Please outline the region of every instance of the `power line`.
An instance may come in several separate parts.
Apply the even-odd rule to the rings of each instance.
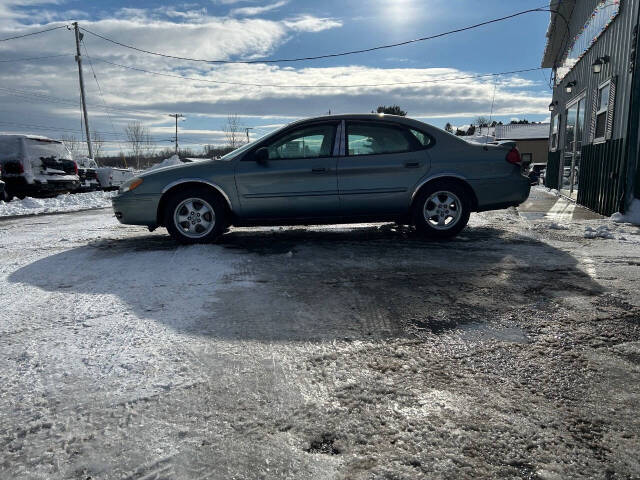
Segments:
[[[50,59],[64,57],[72,57],[75,55],[71,54],[61,54],[57,55],[54,55],[34,57],[30,57],[13,59],[6,59],[0,60],[0,63],[14,62],[29,61],[37,60]]]
[[[506,16],[437,34],[418,38],[401,42],[362,49],[322,55],[293,58],[284,58],[272,60],[213,60],[184,57],[146,50],[138,47],[120,42],[104,36],[82,27],[83,31],[101,39],[119,46],[152,55],[179,60],[220,64],[249,64],[297,62],[339,57],[370,52],[397,47],[444,37],[450,35],[463,32],[484,26],[504,21],[535,12],[544,12],[550,10],[540,7],[538,8],[525,10]]]
[[[105,108],[105,112],[107,116],[111,126],[111,128],[114,134],[116,133],[113,121],[111,116],[108,110],[107,104],[104,97],[102,89],[96,75],[91,58],[88,52],[85,42],[84,42],[81,37],[81,41],[88,59],[94,79],[98,88],[99,93]]]
[[[469,76],[452,77],[435,80],[427,80],[407,82],[399,82],[372,84],[332,85],[303,85],[267,84],[232,82],[214,80],[191,77],[181,75],[164,73],[115,63],[101,59],[95,58],[94,60],[109,64],[113,66],[159,76],[216,84],[238,86],[247,86],[268,88],[353,88],[412,85],[447,82],[448,81],[500,76],[544,70],[542,67],[510,71]]]
[[[1,42],[17,39],[44,33],[60,29],[65,28],[68,26],[66,25],[61,25],[63,26],[59,26],[43,30],[15,36],[2,39],[0,39],[0,43]]]
[[[41,101],[77,107],[77,102],[73,100],[40,93],[31,91],[20,90],[6,87],[0,87],[0,91],[5,91],[12,95],[17,96],[22,99],[36,103],[34,97]],[[109,110],[127,113],[133,113],[145,115],[152,115],[153,113],[148,111],[136,110],[110,106],[104,107],[97,105],[88,105],[89,107],[101,109],[107,109]]]

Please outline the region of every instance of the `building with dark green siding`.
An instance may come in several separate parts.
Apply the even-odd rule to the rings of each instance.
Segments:
[[[554,69],[551,80],[554,88],[553,100],[549,107],[551,114],[548,167],[545,178],[546,187],[556,188],[579,203],[605,216],[627,208],[633,200],[640,198],[639,138],[640,94],[640,59],[637,54],[640,39],[638,33],[640,0],[552,0],[550,8],[552,12],[542,67]]]

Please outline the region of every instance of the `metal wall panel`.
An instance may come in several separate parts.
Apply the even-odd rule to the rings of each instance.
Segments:
[[[586,113],[578,194],[577,201],[602,214],[609,215],[618,209],[623,187],[627,181],[624,161],[626,154],[626,137],[628,133],[633,75],[629,70],[634,28],[638,22],[638,10],[640,6],[640,0],[622,0],[620,14],[598,40],[554,90],[554,101],[558,102],[555,114],[561,113],[563,122],[559,130],[559,145],[565,147],[565,135],[566,106],[579,96],[586,95]],[[595,93],[601,84],[616,76],[616,90],[613,123],[610,140],[602,144],[591,144],[591,117],[594,111]],[[579,32],[598,4],[600,0],[579,0],[576,4],[570,19],[571,39]],[[547,174],[550,183],[554,183],[553,187],[557,189],[562,153],[550,153]],[[609,56],[609,63],[605,64],[599,74],[593,74],[592,65],[596,59],[604,56]],[[574,81],[577,83],[570,95],[565,92],[566,83]],[[556,28],[562,27],[565,22],[559,21]],[[550,172],[553,164],[558,172]]]
[[[629,57],[631,50],[632,33],[637,21],[639,0],[622,0],[621,12],[615,20],[572,70],[554,90],[554,100],[559,102],[556,112],[563,112],[569,102],[586,91],[587,95],[587,116],[592,111],[593,93],[601,83],[614,76],[618,76],[617,92],[615,104],[615,116],[612,135],[612,139],[623,138],[626,134],[629,115],[629,103],[632,76],[629,72]],[[600,0],[582,0],[577,2],[570,20],[571,37],[579,32],[598,4]],[[610,57],[609,63],[604,65],[601,74],[593,74],[592,65],[596,59],[606,55]],[[565,85],[572,81],[578,82],[571,95],[565,92]],[[585,132],[585,142],[588,141],[589,132]],[[587,117],[585,124],[590,125],[590,121]],[[559,27],[565,23],[561,21],[557,23]]]

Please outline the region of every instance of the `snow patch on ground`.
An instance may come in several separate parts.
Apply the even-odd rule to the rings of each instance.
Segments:
[[[177,155],[173,155],[173,156],[158,163],[143,171],[146,172],[150,172],[158,169],[167,167],[171,166],[182,165],[183,163]]]
[[[601,225],[595,229],[589,226],[585,226],[584,238],[593,239],[598,238],[611,239],[615,238],[608,225]]]
[[[75,194],[65,194],[52,198],[37,198],[27,197],[22,200],[16,199],[10,202],[0,201],[0,217],[9,216],[28,215],[48,213],[69,212],[89,209],[110,207],[113,192],[96,191],[96,192],[81,193]]]
[[[618,212],[611,216],[611,220],[617,223],[630,223],[636,225],[640,225],[640,199],[635,199],[631,204],[628,210],[625,214]]]

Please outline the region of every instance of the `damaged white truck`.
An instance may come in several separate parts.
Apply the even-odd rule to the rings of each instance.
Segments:
[[[77,165],[68,149],[62,142],[45,137],[26,135],[0,135],[0,164],[2,168],[2,179],[6,185],[6,193],[9,198],[15,197],[22,198],[26,196],[51,196],[76,190],[80,185]]]

